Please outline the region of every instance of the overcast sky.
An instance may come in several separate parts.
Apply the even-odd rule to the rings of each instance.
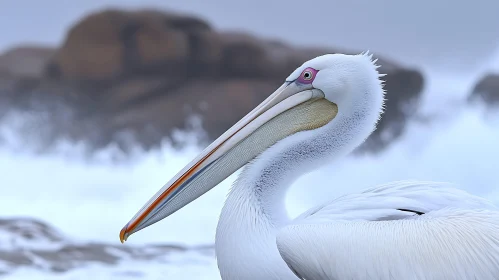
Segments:
[[[499,39],[499,1],[493,0],[469,1],[437,0],[404,1],[396,0],[349,0],[335,1],[331,0],[301,1],[294,0],[284,1],[255,0],[249,1],[217,0],[166,1],[162,0],[94,0],[76,1],[54,0],[0,0],[0,25],[2,29],[0,43],[0,50],[22,42],[37,42],[51,44],[59,43],[68,27],[84,15],[92,11],[108,7],[147,7],[179,10],[199,15],[210,21],[216,27],[226,29],[244,29],[268,37],[281,38],[294,44],[309,45],[339,46],[384,53],[410,64],[439,64],[447,67],[469,67],[481,63],[491,55],[497,47]]]

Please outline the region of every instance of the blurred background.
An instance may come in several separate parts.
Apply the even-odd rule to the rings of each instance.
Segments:
[[[214,258],[213,243],[218,216],[235,174],[207,194],[165,220],[136,234],[124,245],[119,243],[118,234],[121,228],[152,195],[211,141],[222,133],[272,92],[294,69],[305,61],[321,54],[338,52],[354,54],[369,50],[379,59],[380,71],[386,73],[387,109],[377,131],[348,158],[300,178],[293,186],[286,201],[291,217],[324,200],[393,180],[409,179],[448,181],[470,192],[499,202],[497,160],[499,155],[499,19],[496,15],[499,2],[491,0],[473,1],[423,0],[412,3],[394,0],[316,1],[180,1],[168,3],[164,1],[115,0],[61,1],[7,0],[0,3],[0,279],[216,279],[220,279]]]

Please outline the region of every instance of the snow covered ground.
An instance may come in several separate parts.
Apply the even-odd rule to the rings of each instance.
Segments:
[[[73,269],[67,272],[56,272],[40,269],[36,267],[29,267],[17,269],[6,275],[0,275],[0,279],[11,280],[19,280],[23,279],[30,280],[86,280],[90,279],[97,280],[147,279],[153,280],[160,279],[190,280],[194,279],[199,280],[213,280],[220,279],[219,273],[214,258],[201,255],[195,252],[186,252],[177,254],[174,260],[165,261],[157,260],[145,260],[141,261],[131,260],[124,260],[114,265],[96,264],[90,263],[84,266]]]
[[[7,279],[166,279],[217,279],[218,273],[215,263],[213,246],[189,247],[170,245],[160,245],[132,246],[113,243],[101,243],[77,241],[65,235],[49,225],[37,220],[26,218],[18,219],[0,219],[0,279]]]
[[[123,262],[116,266],[107,267],[98,265],[90,266],[84,268],[76,269],[64,274],[60,274],[46,273],[31,269],[20,270],[6,276],[0,276],[6,280],[19,280],[23,279],[30,280],[86,280],[90,279],[97,280],[120,280],[137,279],[160,280],[166,279],[185,280],[213,280],[220,279],[214,260],[206,260],[198,263],[179,263],[167,264],[159,262]]]

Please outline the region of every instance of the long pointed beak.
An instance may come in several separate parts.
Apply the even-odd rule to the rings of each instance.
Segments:
[[[229,151],[233,150],[246,138],[271,119],[290,109],[311,99],[324,97],[322,91],[315,89],[310,85],[303,85],[292,82],[286,82],[265,100],[206,148],[201,154],[186,166],[147,202],[143,207],[123,228],[120,233],[120,241],[124,242],[132,234],[159,221],[175,212],[208,191],[256,156],[254,153],[246,158],[241,158],[241,153],[228,157]],[[253,141],[252,147],[256,145]],[[262,150],[269,147],[262,147]]]

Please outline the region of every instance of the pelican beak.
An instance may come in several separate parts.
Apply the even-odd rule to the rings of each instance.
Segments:
[[[337,111],[333,113],[323,113],[327,111],[331,112],[331,102],[313,102],[319,100],[325,100],[323,92],[308,85],[304,85],[294,82],[286,82],[254,109],[212,143],[196,158],[186,166],[150,199],[143,207],[123,228],[120,233],[120,241],[124,243],[130,235],[167,217],[199,197],[217,185],[226,178],[253,159],[270,146],[293,133],[303,130],[316,128],[330,121],[335,116]],[[319,104],[319,109],[313,109],[319,114],[309,114],[311,104]]]

